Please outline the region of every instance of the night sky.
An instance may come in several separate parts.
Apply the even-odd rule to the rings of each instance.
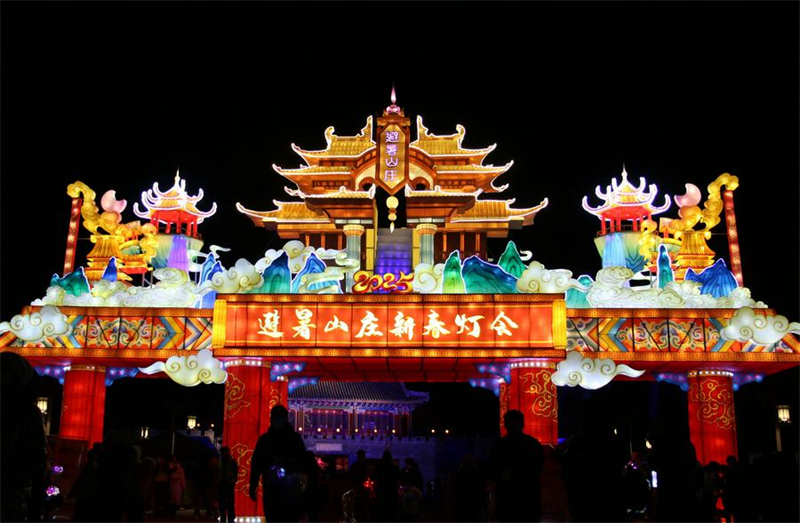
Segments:
[[[2,83],[1,318],[7,320],[33,299],[43,296],[51,275],[63,266],[70,202],[65,186],[80,179],[101,195],[110,188],[129,202],[124,221],[133,220],[132,205],[154,181],[168,188],[178,167],[191,193],[202,187],[206,194],[204,209],[217,201],[219,212],[199,228],[207,243],[233,248],[222,260],[231,266],[239,256],[254,261],[282,243],[235,210],[235,201],[255,210],[271,210],[273,199],[290,200],[281,187],[287,184],[270,166],[298,167],[290,142],[311,150],[325,147],[323,129],[332,124],[340,135],[356,134],[368,115],[383,111],[393,82],[407,116],[422,114],[432,133],[451,134],[459,123],[466,127],[465,147],[476,148],[499,144],[486,163],[516,162],[497,182],[511,184],[503,195],[525,208],[548,196],[550,204],[527,230],[514,232],[511,238],[548,267],[595,275],[601,264],[592,241],[599,221],[581,209],[580,200],[619,175],[624,161],[633,182],[643,175],[668,195],[682,194],[688,181],[702,190],[723,171],[741,178],[735,198],[745,283],[755,296],[791,319],[800,321],[798,227],[798,3],[789,3],[371,3],[335,4],[193,3],[2,3]],[[724,222],[717,227],[709,246],[728,261]],[[505,244],[490,245],[490,255],[499,256]],[[85,239],[77,256],[80,265],[89,246]],[[789,388],[797,386],[795,370]]]

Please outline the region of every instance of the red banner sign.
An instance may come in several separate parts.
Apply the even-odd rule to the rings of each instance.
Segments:
[[[493,300],[416,302],[382,300],[354,302],[246,302],[229,301],[226,306],[224,347],[356,347],[373,348],[396,347],[453,347],[544,348],[553,347],[553,325],[552,302],[499,301]]]

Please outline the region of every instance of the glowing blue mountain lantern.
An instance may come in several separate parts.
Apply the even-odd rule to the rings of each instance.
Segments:
[[[710,294],[716,298],[729,296],[732,291],[738,287],[738,283],[735,278],[732,272],[728,270],[724,260],[720,258],[711,266],[706,268],[698,274],[694,272],[691,268],[687,270],[685,277],[686,281],[695,281],[701,283],[700,290],[702,294]]]
[[[467,293],[472,294],[508,294],[517,292],[516,286],[517,278],[506,272],[502,268],[497,265],[488,263],[480,259],[476,254],[466,259],[463,265],[462,273],[466,288]]]
[[[463,277],[462,278],[460,256],[458,251],[453,251],[446,260],[443,271],[443,294],[463,294],[465,291],[465,285]]]
[[[524,263],[522,260],[514,242],[513,241],[509,241],[505,250],[498,261],[498,265],[509,274],[518,279],[522,274],[526,268]]]
[[[576,288],[569,288],[566,292],[566,304],[568,308],[591,308],[587,298],[588,293]],[[593,279],[587,275],[582,275],[577,278],[578,282],[587,287],[593,283]]]
[[[90,292],[90,287],[87,279],[85,275],[83,267],[79,267],[78,269],[60,279],[56,273],[51,279],[50,286],[57,286],[63,288],[69,295],[78,296]]]
[[[294,278],[291,285],[291,293],[298,293],[303,283],[303,278],[315,274],[321,274],[325,272],[327,265],[312,252],[308,257],[304,266],[298,274]],[[307,286],[308,290],[314,291],[331,286],[338,286],[338,281],[328,281],[313,283]]]
[[[211,280],[215,274],[224,272],[221,263],[217,260],[213,256],[209,255],[203,264],[201,270],[200,284]],[[213,308],[217,293],[214,289],[202,297],[199,308]]]
[[[103,273],[101,279],[106,280],[110,282],[117,282],[117,265],[116,258],[112,256],[109,260],[108,264]]]
[[[268,294],[291,293],[291,272],[289,266],[289,258],[285,250],[267,266],[262,273],[264,281],[261,287],[248,291],[251,293]]]
[[[667,252],[666,246],[662,244],[659,247],[659,253],[657,261],[658,279],[658,287],[664,289],[668,283],[674,281],[674,275],[671,266],[671,261]]]

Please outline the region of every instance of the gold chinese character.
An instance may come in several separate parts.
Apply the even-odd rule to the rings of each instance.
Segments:
[[[512,336],[513,333],[509,330],[509,327],[515,329],[519,327],[516,323],[505,315],[504,311],[501,311],[500,313],[491,324],[491,329],[495,331],[498,336]]]
[[[299,309],[295,310],[298,321],[298,325],[292,328],[296,332],[292,338],[299,336],[307,340],[310,340],[310,328],[316,328],[316,325],[311,324],[311,320],[313,313],[311,310],[306,308],[307,309]]]
[[[398,312],[395,318],[394,328],[389,331],[397,337],[401,337],[407,334],[409,342],[413,338],[415,323],[413,317],[404,316],[403,312]]]
[[[273,312],[263,314],[263,319],[259,317],[258,321],[260,329],[258,333],[274,338],[279,338],[283,336],[283,332],[279,332],[278,328],[280,320],[280,316],[276,308]]]
[[[332,320],[327,322],[324,328],[324,332],[329,332],[334,330],[339,329],[344,332],[349,332],[349,328],[347,324],[339,319],[335,314]]]
[[[486,318],[482,315],[478,315],[467,317],[465,313],[460,315],[456,315],[455,322],[459,329],[456,334],[460,334],[468,330],[467,324],[472,323],[472,330],[466,334],[476,338],[480,337],[481,329],[478,321]]]
[[[432,309],[428,316],[429,320],[427,325],[424,328],[423,335],[431,335],[435,340],[439,338],[441,334],[449,334],[450,331],[444,328],[445,323],[439,320],[439,314]]]
[[[367,311],[366,316],[360,320],[361,322],[361,327],[359,331],[355,336],[355,338],[378,336],[383,336],[384,334],[377,329],[377,318],[371,311]]]

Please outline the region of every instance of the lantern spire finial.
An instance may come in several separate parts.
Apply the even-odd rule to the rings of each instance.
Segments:
[[[391,103],[385,110],[385,114],[399,115],[403,115],[402,109],[396,105],[396,91],[393,83],[390,97]]]

